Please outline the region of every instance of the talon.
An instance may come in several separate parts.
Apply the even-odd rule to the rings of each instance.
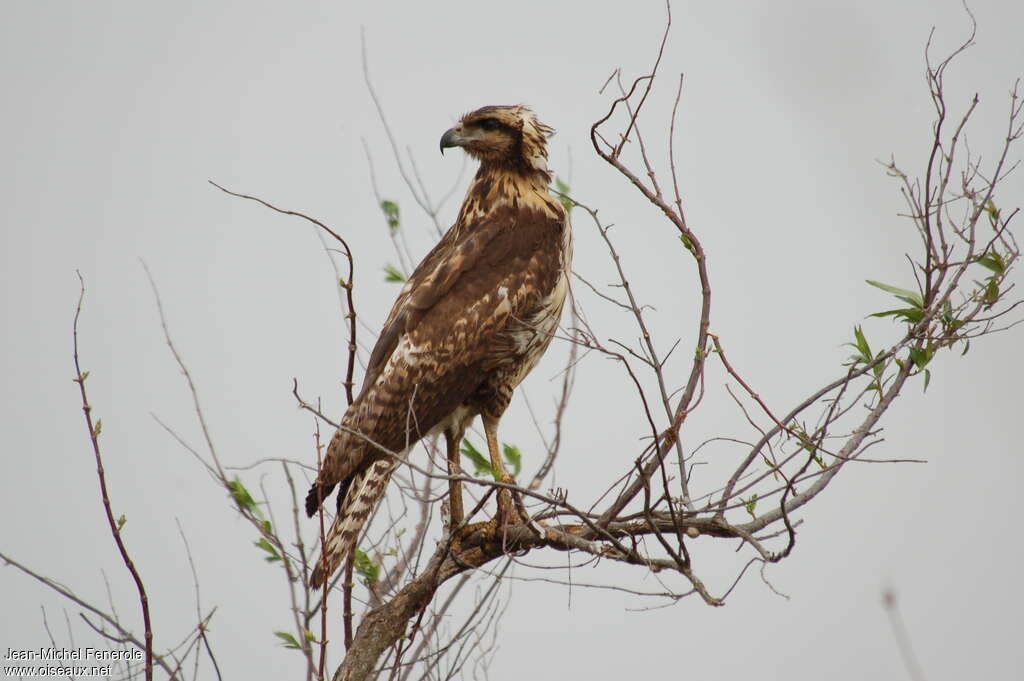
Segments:
[[[483,522],[479,522],[466,525],[454,531],[451,537],[449,551],[452,555],[462,552],[462,543],[464,539],[477,532],[482,532],[485,537],[492,537],[496,531],[496,524],[494,520]]]

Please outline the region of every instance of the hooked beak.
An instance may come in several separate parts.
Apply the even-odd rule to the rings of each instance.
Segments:
[[[441,135],[441,156],[444,156],[444,149],[453,146],[459,146],[459,133],[453,128],[445,131],[443,135]]]
[[[443,156],[445,149],[456,146],[460,146],[463,140],[459,128],[462,126],[456,126],[446,131],[440,141],[440,150]]]

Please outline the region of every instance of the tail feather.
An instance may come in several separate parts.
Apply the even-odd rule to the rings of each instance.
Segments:
[[[315,588],[321,588],[341,563],[354,549],[365,524],[384,495],[387,483],[394,468],[394,462],[388,459],[376,461],[364,470],[356,474],[344,490],[344,500],[340,506],[339,511],[326,535],[322,554],[315,567],[310,579],[310,584]]]
[[[328,485],[322,485],[319,481],[315,481],[312,485],[305,499],[305,509],[308,517],[314,516],[319,509],[323,501],[329,497],[335,486],[334,484]]]

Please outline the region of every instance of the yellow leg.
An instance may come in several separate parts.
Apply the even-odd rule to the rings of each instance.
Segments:
[[[462,494],[462,482],[457,480],[449,480],[449,514],[451,531],[455,531],[464,520],[464,510]],[[459,444],[462,436],[445,429],[445,436],[447,451],[448,474],[452,476],[461,475]]]
[[[482,415],[482,419],[486,436],[492,468],[498,475],[500,481],[504,483],[515,483],[514,479],[504,468],[498,445],[497,432],[500,417]],[[498,490],[497,496],[498,512],[497,518],[500,524],[506,524],[512,520],[511,511],[511,495],[509,490],[503,488]]]

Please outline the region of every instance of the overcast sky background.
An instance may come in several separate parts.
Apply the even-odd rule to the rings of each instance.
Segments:
[[[295,678],[302,672],[297,653],[278,647],[271,632],[291,624],[279,576],[259,560],[252,534],[201,469],[150,417],[153,412],[193,443],[200,438],[187,390],[165,344],[140,257],[156,278],[174,338],[193,374],[220,454],[232,466],[275,455],[311,459],[310,420],[290,395],[292,376],[333,415],[341,414],[344,334],[330,268],[314,232],[303,223],[221,194],[206,179],[324,219],[348,239],[358,258],[357,311],[376,330],[399,289],[383,281],[382,264],[396,261],[372,193],[362,139],[371,151],[382,195],[400,203],[410,244],[419,256],[431,246],[432,228],[402,182],[361,75],[360,28],[365,27],[373,81],[401,146],[409,149],[435,198],[456,182],[462,160],[437,154],[438,137],[464,112],[485,104],[528,103],[554,128],[550,165],[608,221],[663,350],[696,327],[696,281],[673,229],[592,153],[586,133],[610,100],[597,92],[615,66],[634,77],[649,67],[665,22],[662,3],[477,3],[157,3],[6,2],[0,10],[3,273],[0,360],[5,491],[0,496],[0,549],[103,605],[105,569],[126,622],[139,622],[132,589],[105,527],[71,362],[71,326],[81,270],[88,290],[80,328],[81,353],[102,438],[114,512],[129,517],[124,535],[150,590],[158,642],[177,641],[193,623],[192,585],[175,518],[191,539],[206,606],[219,605],[211,635],[227,678]],[[1006,679],[1021,673],[1020,533],[1022,329],[938,357],[927,395],[914,380],[887,416],[876,458],[927,458],[927,465],[852,465],[805,510],[795,554],[767,572],[785,601],[749,573],[720,610],[691,598],[659,611],[621,593],[516,582],[490,679],[643,677],[836,679],[907,678],[881,603],[882,589],[894,588],[928,679]],[[864,279],[911,285],[904,252],[917,246],[895,184],[875,161],[892,155],[911,174],[924,168],[933,118],[923,77],[923,46],[932,25],[939,55],[964,38],[969,23],[958,1],[923,2],[679,2],[646,128],[655,142],[669,115],[676,74],[686,73],[677,134],[680,177],[690,226],[704,239],[716,293],[712,327],[754,387],[782,411],[838,374],[854,324],[862,323],[875,348],[898,337],[896,324],[863,318],[891,302]],[[631,464],[645,428],[620,368],[593,356],[582,363],[554,481],[585,505]],[[1004,133],[1009,87],[1024,70],[1024,4],[976,0],[977,44],[948,72],[949,102],[955,113],[978,91],[981,102],[968,136],[972,150],[989,159]],[[47,646],[41,604],[59,641],[69,644],[61,608],[76,622],[75,644],[93,641],[69,605],[10,567],[0,570],[0,650]],[[749,435],[716,370],[708,375],[713,392],[683,433],[690,448],[712,434]],[[575,269],[594,282],[612,282],[608,257],[591,224],[577,216]],[[568,347],[558,342],[524,385],[544,421]],[[697,571],[716,594],[727,589],[742,562],[700,541],[695,553]],[[503,423],[502,439],[520,445],[531,473],[542,449],[519,397]],[[604,335],[629,341],[636,335],[627,317],[591,299],[583,300]],[[646,574],[603,564],[572,579],[658,588]],[[1021,205],[1024,181],[1018,172],[996,197],[1001,208]],[[450,223],[472,169],[468,167],[442,218]],[[732,462],[740,451],[721,447],[707,457]],[[680,383],[685,359],[671,367]]]

